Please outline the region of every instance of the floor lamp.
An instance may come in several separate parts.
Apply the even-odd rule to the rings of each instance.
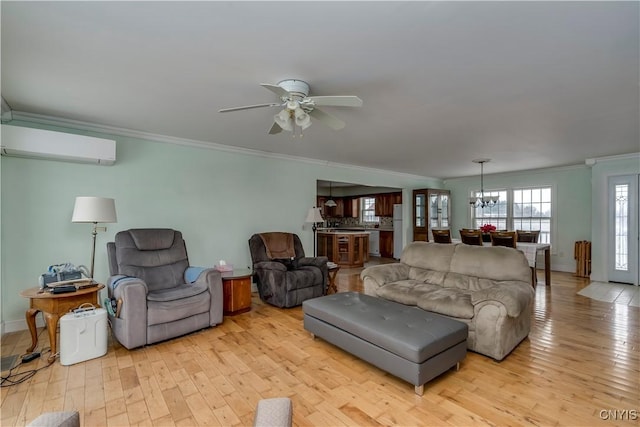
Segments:
[[[318,207],[313,207],[309,209],[305,222],[312,223],[312,228],[314,236],[314,243],[313,245],[314,257],[316,257],[316,240],[317,224],[324,222],[324,219],[321,214],[321,209]]]
[[[94,197],[76,197],[72,218],[72,222],[77,223],[93,223],[92,240],[92,246],[90,276],[93,280],[94,270],[95,251],[97,231],[106,231],[106,227],[98,227],[97,223],[113,223],[117,221],[114,199],[110,198]]]

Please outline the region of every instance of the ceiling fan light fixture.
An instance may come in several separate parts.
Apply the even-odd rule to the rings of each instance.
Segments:
[[[284,130],[289,131],[293,131],[293,127],[294,123],[288,110],[284,109],[274,116],[274,121]]]
[[[337,206],[337,203],[332,199],[330,199],[325,202],[325,206],[329,207],[333,207]]]
[[[303,109],[298,107],[295,111],[294,113],[295,117],[295,124],[301,128],[303,131],[311,125],[311,121],[310,117]]]

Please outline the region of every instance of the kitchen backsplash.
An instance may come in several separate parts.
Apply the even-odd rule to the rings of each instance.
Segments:
[[[348,217],[350,218],[327,218],[327,225],[338,227],[357,227],[361,225],[358,218]],[[385,228],[393,228],[393,217],[379,217],[379,223],[380,227]]]

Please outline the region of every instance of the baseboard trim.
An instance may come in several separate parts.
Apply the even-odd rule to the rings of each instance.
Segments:
[[[0,327],[1,333],[3,335],[6,333],[16,332],[29,329],[25,319],[17,320],[3,322]],[[45,325],[44,321],[41,317],[37,316],[36,319],[36,327],[44,327]]]

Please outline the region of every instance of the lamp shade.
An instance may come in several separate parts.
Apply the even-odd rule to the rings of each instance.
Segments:
[[[117,222],[117,219],[114,199],[110,198],[94,197],[76,197],[72,218],[72,222],[85,223],[112,223]]]
[[[290,115],[289,110],[284,109],[274,116],[274,121],[284,130],[289,131],[293,131],[293,124],[294,122]]]
[[[324,219],[321,214],[321,209],[318,207],[313,207],[309,209],[305,222],[310,223],[315,223],[324,222]]]

